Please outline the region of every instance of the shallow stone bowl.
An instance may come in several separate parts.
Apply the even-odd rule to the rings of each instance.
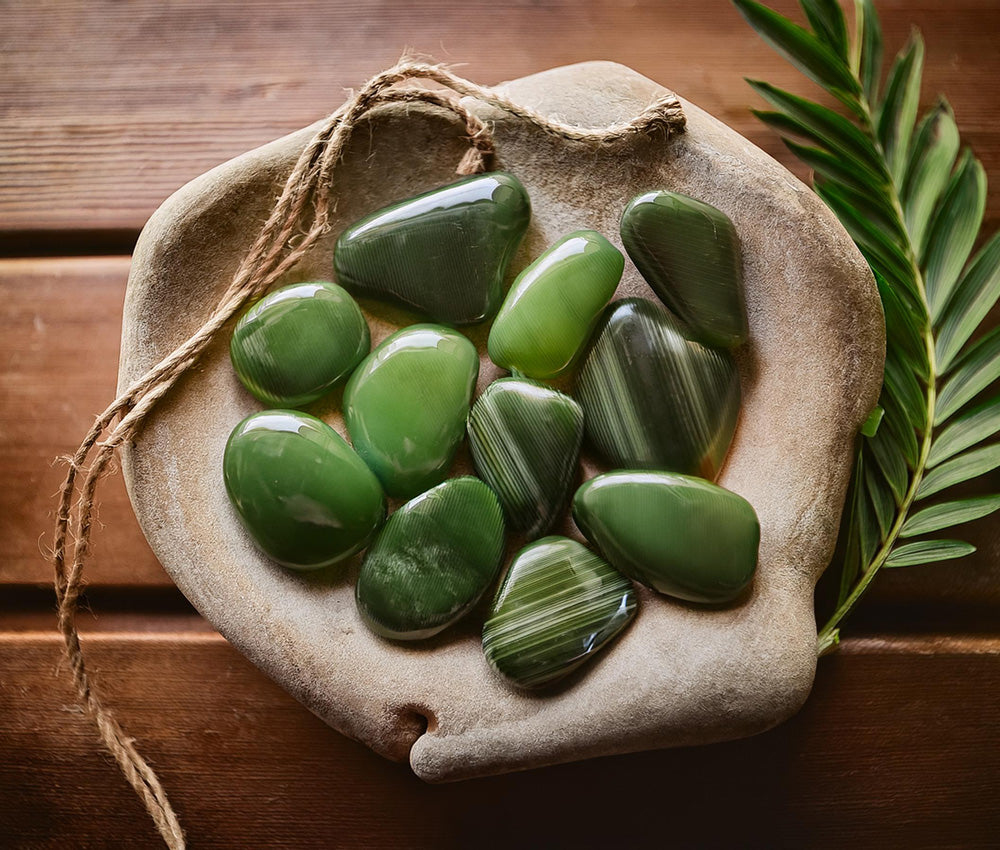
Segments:
[[[750,340],[737,353],[744,402],[734,441],[718,483],[750,500],[762,529],[759,569],[750,590],[732,605],[714,608],[675,602],[642,589],[638,617],[616,643],[557,688],[538,693],[515,690],[490,670],[479,645],[482,611],[421,645],[396,645],[372,635],[359,619],[352,594],[359,560],[312,575],[289,572],[258,553],[231,508],[223,486],[222,455],[231,428],[261,406],[240,386],[228,359],[229,328],[156,408],[122,461],[136,515],[158,559],[197,609],[249,659],[330,725],[391,759],[408,760],[418,777],[446,781],[608,754],[729,739],[769,729],[798,710],[810,691],[816,664],[815,583],[832,556],[858,427],[876,401],[882,374],[884,331],[878,295],[868,268],[843,229],[812,192],[745,138],[683,100],[688,129],[670,140],[642,137],[615,151],[596,151],[556,140],[490,108],[472,105],[494,125],[500,167],[517,174],[530,194],[534,214],[512,274],[564,234],[583,227],[598,230],[620,246],[617,221],[628,200],[642,192],[666,187],[712,203],[730,216],[742,241]],[[307,128],[226,163],[178,190],[150,219],[136,247],[126,298],[119,383],[124,388],[193,333],[210,314],[264,220],[296,158],[316,128]],[[338,201],[332,233],[283,282],[331,278],[333,243],[343,227],[376,208],[452,181],[466,147],[455,121],[437,108],[386,106],[358,128],[334,181]],[[597,62],[554,69],[504,85],[511,98],[565,122],[598,128],[634,116],[665,90],[621,65]],[[363,300],[375,344],[413,316]],[[653,295],[629,262],[617,296]],[[500,374],[485,356],[485,328],[471,334],[483,354],[478,391]],[[309,408],[344,433],[335,397]],[[469,470],[468,454],[459,454],[454,472]],[[585,475],[601,469],[584,457]],[[568,519],[562,533],[580,536]]]

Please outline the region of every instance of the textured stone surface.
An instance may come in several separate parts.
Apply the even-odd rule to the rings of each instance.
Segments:
[[[878,397],[885,340],[878,298],[869,270],[840,225],[808,189],[752,144],[686,101],[688,130],[673,140],[637,139],[620,151],[583,151],[488,109],[503,167],[521,178],[531,197],[534,217],[511,272],[519,271],[564,233],[592,228],[613,238],[624,206],[640,192],[667,187],[712,203],[730,217],[741,240],[749,336],[737,353],[743,396],[741,419],[719,483],[750,501],[761,522],[760,562],[750,595],[735,607],[705,611],[640,592],[640,610],[632,625],[591,670],[554,694],[524,694],[505,685],[488,667],[472,617],[417,648],[393,645],[370,633],[357,614],[349,571],[332,576],[278,571],[254,546],[229,505],[218,469],[228,432],[258,405],[242,388],[228,362],[228,333],[157,407],[123,461],[137,515],[157,556],[198,609],[254,662],[330,724],[393,759],[408,760],[419,777],[442,781],[618,752],[722,740],[763,731],[795,712],[808,696],[816,665],[812,588],[832,554],[857,429]],[[126,303],[120,382],[126,386],[200,327],[224,291],[312,129],[308,128],[209,172],[178,192],[151,219],[137,245]],[[338,207],[331,234],[283,283],[319,278],[330,268],[332,247],[341,228],[376,209],[454,180],[454,168],[465,152],[461,127],[435,109],[385,109],[359,130],[337,174]],[[659,86],[620,65],[589,63],[545,72],[510,84],[504,90],[519,102],[565,120],[595,127],[632,117],[663,92]],[[395,330],[400,314],[363,301],[376,343]],[[654,297],[633,268],[626,268],[617,296]],[[479,391],[499,375],[484,358]],[[317,412],[344,433],[333,404]]]
[[[365,555],[356,587],[356,602],[365,622],[377,633],[392,639],[417,640],[432,636],[466,615],[496,578],[504,551],[504,522],[499,502],[491,489],[477,478],[465,476],[445,481],[403,505],[390,518]]]

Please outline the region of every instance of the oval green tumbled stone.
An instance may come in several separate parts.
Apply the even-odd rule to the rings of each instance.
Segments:
[[[492,489],[474,477],[461,477],[446,481],[405,504],[392,515],[365,556],[356,587],[356,602],[363,619],[376,633],[392,639],[413,640],[433,636],[465,615],[495,580],[502,561],[504,546],[504,525],[500,506]]]
[[[565,506],[576,472],[583,431],[583,411],[573,399],[547,386],[514,378],[505,378],[492,382],[472,406],[467,425],[470,447],[477,473],[499,496],[509,527],[536,538],[550,529]]]
[[[343,401],[346,425],[357,454],[367,463],[390,495],[407,499],[443,481],[462,438],[479,367],[479,357],[473,344],[460,333],[438,325],[415,325],[391,335],[378,346],[355,371],[346,385]]]
[[[274,407],[300,407],[318,399],[349,374],[368,352],[370,345],[369,328],[357,303],[342,287],[330,282],[312,282],[288,285],[268,294],[245,312],[236,325],[230,347],[232,364],[242,384],[259,400]]]
[[[624,210],[621,221],[621,235],[624,247],[641,274],[665,305],[690,328],[694,337],[708,345],[730,349],[746,340],[748,331],[743,286],[740,242],[731,220],[717,208],[682,194],[666,191],[653,191],[635,198]]]
[[[554,378],[565,371],[586,342],[601,311],[614,293],[624,270],[624,257],[608,240],[595,231],[585,230],[569,234],[558,241],[519,275],[507,295],[490,332],[488,346],[490,357],[498,366],[538,379]]]
[[[578,374],[574,395],[584,409],[586,437],[615,468],[666,469],[713,479],[721,466],[735,431],[741,398],[738,372],[729,351],[712,349],[685,337],[685,330],[661,304],[634,297],[610,304],[596,329],[594,342]]]
[[[477,322],[495,313],[502,296],[504,278],[509,264],[527,228],[530,217],[530,203],[524,187],[515,176],[499,171],[474,176],[379,210],[345,229],[335,245],[334,262],[337,278],[344,286],[363,294],[399,303],[437,322],[460,324]]]
[[[333,564],[363,549],[385,518],[385,497],[377,479],[339,434],[319,419],[298,411],[270,410],[248,416],[233,430],[225,449],[223,467],[225,485],[231,502],[251,536],[268,556],[288,567],[307,571]]]
[[[751,582],[757,564],[760,532],[758,519],[751,505],[743,498],[712,483],[694,477],[664,472],[621,470],[597,476],[579,487],[573,501],[573,517],[580,529],[618,570],[661,593],[695,602],[716,603],[731,601]]]
[[[490,665],[513,683],[526,688],[538,687],[564,676],[591,658],[626,626],[636,613],[637,599],[631,582],[596,554],[570,538],[549,536],[525,547],[515,557],[498,591],[483,630],[483,650]]]

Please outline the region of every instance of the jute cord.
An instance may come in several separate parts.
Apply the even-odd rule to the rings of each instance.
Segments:
[[[75,620],[84,568],[89,556],[96,493],[101,476],[108,470],[116,449],[136,435],[146,416],[198,359],[218,333],[246,305],[263,294],[330,230],[329,217],[335,209],[333,173],[359,120],[372,109],[386,103],[425,103],[447,110],[462,122],[470,147],[456,169],[463,176],[488,171],[494,154],[491,128],[462,105],[456,95],[473,98],[518,118],[556,138],[594,148],[610,148],[638,135],[662,133],[665,138],[684,129],[684,118],[680,104],[672,94],[659,99],[629,121],[602,128],[583,128],[557,122],[512,101],[502,94],[458,77],[442,66],[403,60],[393,68],[376,76],[326,120],[302,152],[268,218],[210,317],[191,337],[133,383],[98,416],[74,455],[67,459],[67,473],[59,492],[52,554],[59,629],[78,698],[97,727],[101,739],[144,804],[169,848],[184,848],[186,838],[158,777],[96,693],[86,667]],[[419,79],[441,85],[446,91],[399,86]]]

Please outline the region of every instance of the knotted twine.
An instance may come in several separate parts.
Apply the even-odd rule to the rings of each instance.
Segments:
[[[684,129],[685,121],[679,100],[671,93],[661,97],[629,121],[602,128],[583,128],[560,123],[518,104],[499,93],[456,76],[443,66],[404,60],[373,78],[325,121],[302,152],[268,218],[210,317],[192,336],[123,391],[95,421],[73,457],[67,458],[68,470],[60,490],[53,545],[54,583],[58,607],[58,628],[64,640],[66,656],[79,701],[97,726],[101,739],[144,804],[169,849],[185,847],[184,833],[159,779],[96,692],[85,666],[76,620],[84,566],[89,556],[95,498],[101,476],[106,472],[118,446],[136,436],[146,416],[197,360],[227,322],[292,268],[305,252],[330,231],[329,217],[336,204],[332,197],[333,173],[359,120],[374,107],[389,103],[422,103],[440,107],[461,120],[470,146],[455,171],[462,176],[488,171],[494,154],[491,128],[461,104],[455,95],[473,98],[522,120],[553,137],[593,148],[612,148],[636,136],[660,133],[666,138]],[[449,91],[398,87],[404,82],[427,79]]]

